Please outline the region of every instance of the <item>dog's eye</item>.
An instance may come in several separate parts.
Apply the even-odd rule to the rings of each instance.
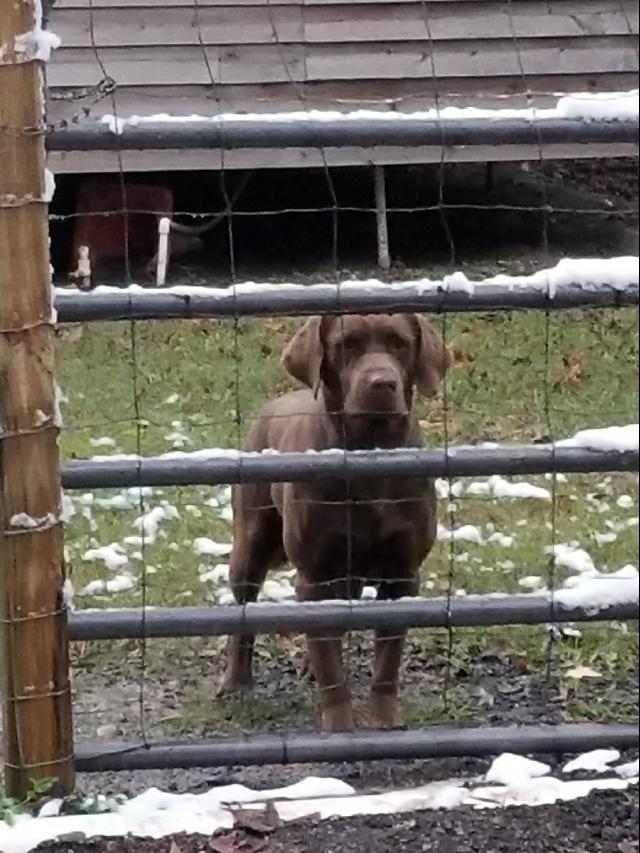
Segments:
[[[346,352],[352,352],[358,349],[361,343],[361,339],[354,335],[348,335],[343,338],[341,344],[341,348]]]
[[[404,338],[394,334],[392,334],[387,337],[386,342],[387,346],[390,350],[401,351],[406,350],[410,343]]]

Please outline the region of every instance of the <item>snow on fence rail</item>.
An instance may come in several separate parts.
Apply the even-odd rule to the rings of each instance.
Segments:
[[[545,110],[529,112],[509,111],[501,116],[500,111],[484,111],[480,114],[448,116],[442,114],[404,114],[401,120],[388,118],[389,113],[331,114],[328,120],[321,120],[317,114],[281,114],[269,117],[229,115],[223,118],[194,116],[151,116],[144,120],[118,122],[108,117],[106,122],[87,122],[51,130],[47,137],[47,146],[50,152],[103,150],[120,151],[132,150],[213,149],[225,150],[244,149],[327,148],[395,146],[406,147],[430,146],[447,147],[477,145],[549,145],[567,143],[585,144],[638,143],[637,94],[632,109],[610,110],[610,116],[589,118],[545,114]]]
[[[55,290],[55,305],[61,322],[134,319],[138,320],[204,317],[220,318],[238,316],[306,315],[315,313],[438,312],[500,311],[551,308],[555,310],[582,307],[617,307],[639,305],[639,258],[630,256],[605,259],[563,259],[555,267],[520,276],[501,275],[477,281],[471,280],[460,271],[439,280],[421,279],[407,282],[385,283],[377,280],[345,281],[339,284],[268,284],[248,282],[223,288],[195,286],[178,286],[152,290],[135,285],[124,288],[100,286],[89,293],[60,288]]]
[[[155,458],[132,455],[97,456],[92,459],[67,461],[62,468],[63,487],[71,489],[232,484],[246,482],[288,482],[334,477],[343,479],[390,478],[413,476],[444,477],[471,477],[498,474],[502,475],[638,471],[639,455],[636,441],[635,449],[624,446],[593,449],[576,446],[542,445],[496,446],[455,446],[434,449],[412,448],[366,451],[345,451],[338,448],[319,452],[244,452],[216,448],[192,452],[174,451]]]
[[[508,108],[444,107],[409,112],[361,109],[344,112],[318,109],[269,113],[225,113],[208,116],[195,114],[185,115],[170,115],[165,113],[150,115],[133,115],[125,118],[109,114],[103,115],[100,120],[114,133],[121,134],[126,127],[143,125],[203,123],[209,122],[226,126],[241,123],[268,125],[275,123],[314,123],[327,124],[361,122],[403,123],[409,121],[431,122],[436,121],[457,122],[484,119],[494,122],[512,119],[519,119],[533,122],[551,119],[577,119],[587,121],[631,121],[639,117],[639,93],[636,89],[625,92],[577,93],[560,97],[554,106],[546,107]]]

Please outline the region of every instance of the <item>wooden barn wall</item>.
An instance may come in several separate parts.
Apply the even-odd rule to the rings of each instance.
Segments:
[[[52,122],[86,113],[95,117],[115,110],[112,96],[99,100],[94,89],[106,75],[116,81],[115,103],[119,115],[166,113],[174,114],[269,111],[314,108],[351,109],[361,107],[412,109],[433,105],[435,94],[445,103],[496,103],[525,104],[525,95],[539,97],[565,91],[629,89],[638,85],[638,0],[414,0],[118,0],[57,0],[50,13],[50,27],[64,42],[48,67],[49,117]]]

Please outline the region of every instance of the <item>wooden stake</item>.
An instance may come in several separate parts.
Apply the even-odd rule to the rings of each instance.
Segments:
[[[34,30],[35,0],[0,0],[0,187],[0,612],[5,774],[6,793],[21,799],[31,789],[33,779],[56,778],[65,793],[74,785],[73,751],[66,618],[62,596],[65,577],[60,509],[60,480],[57,435],[58,418],[53,371],[54,330],[52,324],[43,127],[43,104],[41,70],[31,51],[15,53],[15,36]]]
[[[377,164],[374,168],[375,200],[376,206],[377,243],[378,257],[378,266],[382,272],[388,273],[391,265],[389,247],[386,194],[385,171],[384,166],[378,165]]]

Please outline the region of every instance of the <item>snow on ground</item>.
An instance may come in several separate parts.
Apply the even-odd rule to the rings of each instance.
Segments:
[[[90,437],[89,442],[92,447],[116,447],[116,442],[113,438],[106,436],[101,437]]]
[[[193,549],[195,553],[200,556],[206,555],[218,557],[230,555],[233,546],[229,543],[219,543],[207,537],[197,537],[193,543]]]
[[[569,773],[577,771],[591,771],[599,773],[610,772],[611,768],[610,765],[620,759],[620,752],[615,749],[597,749],[581,755],[565,764],[562,772]]]
[[[591,555],[576,542],[557,544],[544,550],[554,558],[556,568],[570,573],[563,584],[552,593],[547,589],[543,576],[531,575],[519,578],[518,584],[530,593],[553,597],[555,602],[569,607],[584,606],[596,610],[614,603],[637,600],[638,573],[634,566],[628,565],[616,571],[600,571]],[[133,521],[134,534],[124,536],[122,541],[104,545],[96,541],[80,555],[83,561],[103,563],[115,576],[92,580],[77,592],[78,596],[104,595],[130,591],[137,586],[138,579],[131,569],[131,561],[144,562],[141,546],[154,544],[160,537],[167,537],[161,525],[180,517],[177,508],[164,499],[145,510]],[[233,543],[199,535],[192,542],[192,551],[202,560],[197,566],[198,578],[205,587],[208,599],[215,604],[234,604],[228,580],[229,567],[225,560],[230,554]],[[436,488],[441,499],[482,496],[494,500],[550,499],[550,491],[531,482],[516,482],[497,476],[481,481],[436,481]],[[92,513],[96,507],[109,511],[131,511],[140,508],[154,493],[153,488],[126,488],[106,498],[87,493],[76,496],[62,495],[63,517],[70,518],[79,510],[89,522],[92,530],[98,528]],[[438,525],[438,538],[442,541],[468,543],[473,546],[512,548],[517,539],[514,535],[497,530],[492,523],[481,526],[467,524],[451,527]],[[260,601],[282,602],[295,599],[294,570],[286,568],[271,574],[260,593]],[[193,516],[202,518],[202,509],[211,509],[218,518],[227,522],[231,521],[230,488],[226,486],[218,489],[198,506],[189,504],[183,508]],[[606,532],[592,534],[593,540],[599,547],[615,541],[621,531],[637,525],[637,516],[605,521]],[[479,567],[480,572],[499,570],[513,572],[518,566],[513,560],[481,560],[466,553],[455,556],[456,561],[488,563]],[[622,495],[614,504],[622,511],[634,504],[630,496]],[[598,484],[599,493],[610,492],[610,483],[604,481]],[[372,599],[376,597],[375,588],[367,588],[362,597]],[[169,541],[166,548],[176,550],[181,546]],[[527,519],[520,519],[515,527],[526,526]],[[451,510],[458,510],[457,504],[449,504]],[[457,595],[467,594],[464,590],[456,590]],[[426,581],[427,589],[435,585]]]
[[[599,779],[573,779],[568,781],[551,775],[548,766],[521,756],[505,754],[498,757],[480,782],[475,778],[457,778],[429,783],[420,787],[387,791],[375,794],[360,794],[350,785],[338,779],[309,777],[287,788],[257,791],[236,784],[214,788],[202,794],[172,794],[152,788],[130,800],[119,798],[95,798],[87,805],[99,806],[98,813],[59,816],[62,800],[49,801],[37,817],[17,815],[12,826],[0,821],[0,849],[5,853],[27,853],[44,841],[73,836],[88,839],[95,836],[120,837],[127,835],[158,838],[182,832],[210,835],[218,829],[234,827],[233,809],[238,806],[261,813],[268,807],[275,808],[282,821],[296,820],[313,814],[325,819],[340,816],[391,814],[430,809],[450,809],[465,805],[479,809],[508,807],[514,805],[542,806],[559,801],[570,801],[587,795],[594,790],[623,790],[638,783],[637,773],[629,776],[630,765],[609,768],[616,759],[611,750],[609,759],[597,765],[616,774]],[[592,753],[576,759],[576,765],[598,770]]]
[[[564,585],[553,593],[555,602],[572,606],[584,605],[596,609],[618,602],[637,599],[637,570],[631,565],[614,572],[600,572],[590,554],[576,542],[557,544],[546,550],[554,559],[556,568],[572,573]],[[113,593],[133,589],[138,581],[130,570],[130,560],[144,561],[140,549],[166,536],[160,525],[178,517],[178,509],[166,501],[161,501],[142,512],[133,523],[135,533],[123,537],[123,542],[102,545],[94,540],[91,547],[82,554],[82,560],[102,561],[117,577],[92,581],[78,592],[80,596]],[[551,500],[551,490],[533,482],[496,475],[480,480],[459,479],[450,481],[440,478],[435,482],[438,498],[447,501],[450,512],[459,512],[458,498],[485,498],[491,500]],[[230,556],[231,542],[219,542],[206,536],[193,539],[193,554],[204,559],[197,568],[199,579],[205,586],[209,600],[220,605],[234,603],[228,582],[228,563],[218,561]],[[141,507],[154,493],[153,488],[127,488],[107,497],[87,493],[72,497],[62,496],[62,514],[66,520],[79,510],[95,532],[97,526],[92,513],[94,508],[126,511]],[[583,430],[560,442],[559,446],[628,450],[637,447],[638,425]],[[517,540],[513,533],[496,530],[493,524],[488,523],[482,527],[470,524],[437,527],[440,541],[466,542],[478,546],[495,545],[510,549]],[[584,505],[592,511],[607,512],[614,506],[627,511],[635,504],[633,497],[625,494],[606,500],[602,497],[612,493],[610,476],[597,484],[597,491],[587,497]],[[260,595],[260,601],[286,601],[295,597],[292,569],[285,569],[271,574]],[[209,508],[224,522],[231,522],[230,487],[224,485],[200,503],[183,507],[193,517],[202,517],[202,509]],[[638,517],[604,520],[605,530],[591,534],[591,539],[600,547],[616,541],[619,533],[638,524]],[[237,456],[237,451],[212,448],[188,453],[179,450],[163,454],[164,458],[204,458],[219,454]],[[551,595],[542,577],[532,575],[521,578],[517,583],[534,594]],[[511,560],[497,560],[491,565],[481,565],[479,571],[515,570],[518,565]],[[94,446],[114,446],[107,436],[90,440]],[[137,457],[114,453],[93,459],[112,460]],[[490,562],[466,555],[455,555],[458,561]],[[570,481],[560,473],[555,479],[564,485]],[[366,597],[375,598],[375,589],[367,588]],[[515,522],[517,527],[527,526],[527,518]],[[178,543],[169,542],[166,547],[176,551]],[[175,393],[166,402],[180,400]],[[180,427],[180,422],[174,421],[171,426]],[[618,583],[605,585],[604,580]]]
[[[103,562],[106,567],[114,571],[129,565],[129,559],[123,546],[116,542],[109,545],[88,549],[82,556],[83,561],[98,561]]]
[[[555,603],[568,608],[583,608],[595,614],[601,610],[617,604],[632,603],[639,602],[639,581],[637,568],[629,564],[614,572],[598,573],[592,576],[579,575],[568,578],[563,587],[554,591],[550,596]]]
[[[637,451],[639,446],[639,424],[629,424],[624,426],[615,426],[593,429],[586,429],[579,431],[572,437],[556,442],[556,447],[570,447],[606,451],[612,450],[623,451]]]
[[[439,497],[445,499],[456,498],[464,496],[473,497],[485,497],[493,499],[507,498],[516,499],[532,499],[551,500],[551,492],[547,489],[528,482],[508,480],[499,475],[494,475],[485,480],[469,481],[457,480],[450,483],[442,478],[436,479],[436,490]]]
[[[545,553],[553,556],[556,567],[565,568],[583,575],[593,575],[597,574],[594,562],[590,555],[584,550],[576,546],[568,544],[556,544],[545,549]]]

